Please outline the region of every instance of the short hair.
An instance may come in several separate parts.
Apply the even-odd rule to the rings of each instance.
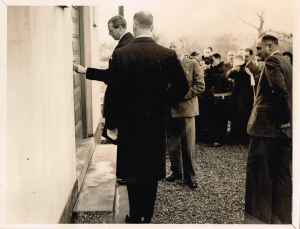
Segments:
[[[219,53],[215,53],[211,56],[217,59],[221,59],[221,55]]]
[[[113,27],[115,28],[119,28],[120,26],[124,28],[128,27],[127,26],[127,23],[124,17],[119,15],[117,15],[109,19],[108,24],[112,23]]]
[[[262,41],[263,42],[270,41],[277,45],[279,44],[279,41],[277,37],[273,35],[269,34],[262,34],[260,37],[260,38]]]
[[[248,51],[251,56],[253,55],[253,50],[250,48],[246,48],[245,50],[247,53]]]
[[[139,25],[141,28],[148,29],[152,27],[153,23],[153,16],[152,14],[148,12],[140,11],[141,12],[137,12],[134,16],[134,21],[136,21]]]
[[[196,51],[192,51],[194,52],[191,52],[190,56],[198,56],[200,54]]]

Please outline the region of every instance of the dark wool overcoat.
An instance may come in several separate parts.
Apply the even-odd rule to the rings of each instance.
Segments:
[[[92,80],[100,81],[105,83],[107,86],[104,97],[103,112],[103,116],[106,120],[105,127],[111,129],[115,128],[115,126],[112,115],[112,110],[111,112],[112,107],[111,84],[112,77],[111,70],[111,65],[112,59],[110,59],[109,62],[109,68],[104,70],[100,69],[93,68],[89,68],[87,69],[86,78]],[[118,49],[125,46],[131,42],[134,38],[132,34],[130,33],[126,33],[120,40],[114,50],[113,53]]]
[[[166,135],[165,124],[166,117],[170,112],[169,107],[183,99],[188,90],[188,83],[184,74],[184,71],[174,51],[163,47],[155,43],[154,39],[147,37],[141,37],[136,39],[126,46],[115,51],[112,60],[112,70],[114,75],[113,82],[113,92],[112,92],[118,129],[117,166],[117,177],[130,181],[139,180],[148,181],[161,179],[165,177],[165,169]]]

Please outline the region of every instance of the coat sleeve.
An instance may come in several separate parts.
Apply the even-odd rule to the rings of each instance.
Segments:
[[[111,103],[110,114],[111,119],[115,126],[118,126],[118,121],[122,117],[121,112],[126,104],[122,103],[122,98],[124,95],[124,91],[126,88],[126,84],[123,84],[127,82],[124,79],[124,74],[121,74],[122,70],[120,69],[122,68],[121,63],[121,59],[117,52],[114,52],[110,65],[110,71],[109,75],[110,79],[109,81],[110,93],[110,99]]]
[[[284,74],[281,68],[279,60],[275,57],[272,56],[268,58],[265,63],[265,69],[264,69],[269,85],[271,88],[273,93],[278,93],[282,95],[287,95],[288,93],[288,89],[286,83]]]
[[[187,93],[184,98],[186,100],[188,100],[199,95],[203,93],[205,89],[204,75],[204,71],[196,61],[193,61],[193,78],[192,85],[189,89]]]
[[[167,75],[168,79],[168,83],[167,98],[170,105],[176,104],[184,99],[184,97],[188,91],[188,82],[185,76],[185,73],[179,61],[175,52],[174,51],[168,60],[165,68],[168,69]]]
[[[92,68],[88,68],[86,74],[86,78],[92,80],[100,81],[105,83],[108,84],[109,84],[110,78],[111,78],[110,69],[100,69]]]

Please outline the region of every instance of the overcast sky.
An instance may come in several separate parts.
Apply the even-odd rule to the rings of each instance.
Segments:
[[[155,31],[165,40],[170,41],[175,40],[181,37],[187,37],[205,42],[218,36],[225,33],[232,33],[235,37],[239,37],[240,42],[244,45],[256,36],[256,31],[251,27],[243,23],[240,18],[253,24],[258,25],[259,21],[256,15],[259,11],[264,11],[265,15],[265,28],[289,33],[293,33],[293,24],[294,4],[293,0],[196,0],[107,0],[100,3],[96,11],[96,20],[99,25],[99,34],[102,34],[102,39],[110,39],[107,33],[106,22],[111,16],[117,14],[117,5],[124,5],[125,11],[125,16],[128,22],[128,30],[132,32],[132,18],[135,12],[142,10],[148,10],[153,14]]]

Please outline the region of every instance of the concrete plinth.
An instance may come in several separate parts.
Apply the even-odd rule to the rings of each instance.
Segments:
[[[97,145],[91,162],[86,175],[83,186],[80,193],[79,198],[75,207],[74,210],[75,213],[82,212],[113,212],[114,199],[115,195],[116,181],[116,145]]]

